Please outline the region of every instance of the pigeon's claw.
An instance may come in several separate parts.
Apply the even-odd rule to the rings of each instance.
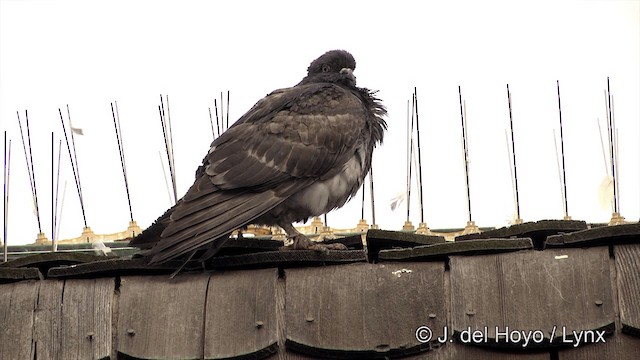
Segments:
[[[347,250],[349,249],[345,245],[341,243],[323,244],[318,244],[316,243],[315,245],[323,247],[328,250]]]
[[[289,239],[293,240],[293,244],[291,246],[292,249],[296,250],[300,250],[315,249],[314,246],[315,245],[313,241],[312,241],[306,236],[302,234],[297,234],[292,237]]]
[[[306,236],[298,231],[290,224],[281,224],[280,226],[284,229],[287,234],[288,238],[292,240],[294,244],[284,247],[284,249],[289,250],[313,250],[321,252],[326,253],[330,250],[347,250],[347,248],[344,244],[338,243],[328,244],[324,244],[312,241]]]
[[[327,254],[326,253],[330,250],[347,250],[347,248],[344,244],[338,243],[328,244],[324,244],[312,241],[306,236],[302,234],[297,234],[289,238],[293,241],[293,244],[285,247],[285,249],[290,250],[313,250]]]

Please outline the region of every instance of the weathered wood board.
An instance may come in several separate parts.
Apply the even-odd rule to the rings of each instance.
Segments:
[[[32,342],[34,323],[34,310],[35,310],[40,282],[33,280],[20,281],[22,282],[6,284],[0,284],[0,359],[32,359],[34,351]]]
[[[608,332],[614,331],[614,306],[610,277],[608,247],[584,249],[548,249],[544,251],[524,251],[506,254],[467,257],[453,256],[450,261],[452,301],[452,321],[455,332],[461,336],[467,336],[477,330],[486,338],[469,342],[476,345],[521,348],[525,346],[531,348],[558,345],[567,345],[564,340],[570,339],[574,331],[604,329]],[[496,340],[496,329],[502,335]]]
[[[64,281],[60,280],[42,280],[40,284],[38,299],[35,313],[34,336],[36,351],[38,358],[45,359],[60,359],[60,353],[62,342],[60,333],[61,329],[61,321]]]
[[[219,359],[237,356],[253,356],[257,358],[261,358],[277,351],[278,327],[276,316],[276,283],[278,279],[278,268],[269,269],[230,271],[212,273],[210,278],[206,305],[204,355],[204,359]]]
[[[65,281],[62,300],[61,325],[60,335],[61,341],[61,359],[102,359],[110,356],[112,347],[112,304],[114,296],[115,282],[113,278],[98,278],[96,279],[70,279]]]
[[[358,264],[317,268],[290,269],[286,271],[286,347],[309,355],[341,357],[347,354],[358,357],[406,355],[429,349],[436,337],[441,335],[446,321],[444,286],[444,262],[432,262],[428,263],[410,263]],[[432,340],[422,343],[416,339],[416,330],[422,326],[428,326],[434,335]]]
[[[620,313],[620,317],[622,325],[622,332],[628,333],[640,338],[640,244],[620,244],[613,247],[615,259],[617,278],[617,284]]]
[[[198,359],[203,357],[204,322],[203,318],[207,288],[210,274],[205,273],[197,274],[182,274],[173,279],[166,275],[152,276],[137,276],[125,277],[121,279],[117,333],[117,349],[119,353],[142,359]]]

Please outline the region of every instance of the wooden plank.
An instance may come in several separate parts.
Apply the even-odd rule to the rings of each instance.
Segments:
[[[613,336],[605,337],[604,342],[590,344],[576,348],[561,349],[558,353],[558,360],[600,360],[604,359],[627,360],[637,360],[640,353],[640,340],[639,338],[616,331]]]
[[[488,239],[472,240],[429,245],[403,249],[393,249],[380,251],[379,256],[379,260],[383,261],[392,260],[427,260],[444,258],[451,255],[470,254],[496,253],[514,251],[526,249],[533,249],[533,245],[531,239],[527,238],[520,238],[516,239]]]
[[[640,272],[640,244],[621,244],[613,246],[615,259],[617,278],[617,285],[620,313],[620,318],[622,325],[622,332],[634,335],[640,338],[640,306],[638,302],[640,298],[640,277],[638,276]]]
[[[104,256],[100,256],[77,252],[46,252],[48,253],[43,253],[25,256],[9,261],[6,263],[0,264],[0,267],[34,267],[47,269],[54,266],[56,266],[83,263],[95,261],[104,260]]]
[[[105,260],[83,263],[71,266],[62,266],[50,268],[47,273],[47,278],[84,278],[107,277],[113,277],[122,275],[155,274],[170,274],[182,265],[183,261],[171,261],[161,264],[148,265],[148,259],[142,258],[129,259],[125,258],[111,258]],[[197,266],[201,269],[201,263]]]
[[[430,349],[438,336],[442,335],[447,316],[444,291],[444,262],[439,262],[414,263],[354,264],[331,267],[290,269],[286,271],[286,348],[312,356],[340,358],[349,356],[358,358],[408,355]],[[428,326],[433,332],[432,340],[425,343],[418,342],[415,331],[422,326]]]
[[[63,294],[61,330],[61,359],[102,359],[111,356],[112,340],[112,306],[116,281],[112,278],[100,278],[98,279],[74,279],[65,281]]]
[[[313,250],[283,250],[279,251],[269,251],[229,256],[218,256],[211,259],[211,266],[216,269],[264,268],[283,267],[308,266],[334,264],[341,264],[366,261],[366,256],[363,250],[330,250],[325,253]]]
[[[64,285],[64,281],[58,280],[44,280],[40,282],[40,286],[35,316],[34,332],[34,337],[37,355],[39,359],[60,359],[61,332],[62,301]]]
[[[276,316],[276,283],[278,279],[278,268],[269,269],[219,272],[212,274],[209,284],[206,306],[204,354],[205,359],[221,359],[241,356],[255,358],[263,358],[277,351],[278,332]]]
[[[585,221],[571,220],[542,220],[534,222],[528,222],[524,223],[478,233],[457,236],[455,240],[457,241],[488,238],[508,238],[512,237],[531,238],[536,249],[542,249],[546,238],[551,235],[562,233],[570,233],[582,230],[587,229],[587,225]]]
[[[302,354],[293,352],[285,347],[286,336],[285,323],[285,305],[286,283],[284,277],[279,277],[276,283],[276,297],[275,301],[276,311],[276,320],[278,324],[278,352],[266,358],[269,360],[311,360],[316,359],[316,357],[312,357]]]
[[[445,242],[445,238],[443,236],[435,235],[425,235],[401,231],[393,231],[377,229],[369,229],[366,234],[367,242],[367,247],[377,245],[378,248],[397,247],[410,247],[422,245],[428,245]]]
[[[396,248],[409,248],[419,246],[438,244],[445,243],[445,238],[442,236],[417,234],[409,232],[399,231],[394,231],[375,229],[369,229],[366,234],[367,254],[370,262],[377,262],[380,250]]]
[[[34,355],[32,345],[33,335],[34,313],[40,281],[28,280],[15,283],[0,285],[0,359],[32,359]]]
[[[235,255],[265,251],[275,251],[284,246],[284,241],[275,240],[248,238],[239,239],[235,238],[232,238],[227,241],[216,255],[221,256]]]
[[[165,275],[155,276],[139,276],[123,277],[121,281],[117,332],[117,349],[119,353],[141,359],[203,359],[204,317],[206,294],[210,274],[200,273],[198,274],[182,274],[172,279]],[[236,299],[227,299],[231,302]]]
[[[610,277],[608,247],[584,249],[548,249],[544,251],[524,251],[506,254],[467,257],[455,256],[450,258],[452,301],[452,318],[453,328],[459,339],[477,330],[486,338],[469,342],[475,345],[519,348],[531,348],[551,346],[572,345],[563,342],[562,335],[569,341],[573,331],[588,330],[612,332],[614,327],[614,304]],[[511,337],[507,339],[503,336],[496,342],[496,329],[502,333],[508,332]],[[528,342],[518,332],[532,336]],[[542,341],[533,341],[539,337]]]
[[[43,277],[39,270],[36,268],[18,268],[0,267],[0,283],[1,283],[31,279],[42,279]]]
[[[545,242],[545,246],[550,247],[560,247],[579,246],[584,247],[588,246],[609,245],[613,243],[640,243],[640,223],[633,223],[631,224],[624,224],[612,226],[605,226],[564,234],[549,236]]]

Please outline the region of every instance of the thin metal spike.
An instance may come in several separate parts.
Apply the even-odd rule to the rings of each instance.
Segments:
[[[81,183],[81,179],[79,169],[79,165],[77,159],[77,152],[75,142],[75,138],[74,134],[71,120],[70,115],[69,105],[66,104],[67,113],[69,122],[70,133],[72,142],[74,162],[77,175],[77,184],[80,198],[81,198],[83,216],[85,225],[85,228],[88,227],[86,218],[86,214],[84,208],[84,201]]]
[[[422,173],[421,150],[420,136],[419,123],[418,98],[417,97],[417,87],[414,87],[414,93],[413,100],[415,104],[415,114],[417,146],[418,167],[417,171],[418,183],[418,189],[420,205],[420,223],[424,223],[424,211],[423,190]]]
[[[82,193],[79,178],[79,172],[77,168],[77,164],[74,162],[74,158],[64,122],[62,113],[59,107],[59,113],[63,130],[63,132],[69,155],[70,161],[78,195],[81,207],[82,214],[84,222],[85,228],[87,227],[87,223],[86,218]],[[72,140],[73,140],[73,133],[70,128]]]
[[[7,134],[4,130],[4,158],[3,181],[3,214],[4,218],[3,223],[3,262],[7,262],[8,258],[8,241],[7,237],[8,233],[9,195],[9,190],[10,170],[11,148],[11,142],[10,138],[7,143]]]
[[[516,221],[519,221],[520,217],[520,211],[519,192],[518,185],[517,166],[516,159],[515,142],[513,120],[512,112],[511,95],[508,83],[507,85],[508,105],[509,111],[509,115],[511,135],[511,153],[513,161],[513,172],[512,176],[514,188],[516,211],[517,218]]]
[[[468,220],[470,224],[472,222],[471,199],[470,195],[469,176],[469,163],[468,154],[467,135],[466,112],[466,102],[463,102],[461,94],[461,86],[458,87],[459,93],[460,113],[461,117],[462,133],[463,152],[464,158],[465,181],[467,196],[467,200]]]
[[[211,109],[209,106],[208,110],[210,122],[212,134],[214,141],[216,137],[214,128],[212,116]]]
[[[375,203],[374,190],[373,169],[373,165],[371,165],[369,174],[370,190],[371,205],[372,217],[372,227],[376,225],[376,220]]]
[[[53,239],[58,239],[59,228],[59,224],[58,207],[58,199],[59,191],[60,175],[61,163],[62,143],[62,139],[59,139],[58,153],[57,166],[57,171],[55,183],[55,194],[54,217],[54,236],[52,236],[53,248],[53,252],[57,251],[57,240],[53,242]]]
[[[407,186],[407,222],[411,221],[410,220],[410,201],[412,178],[412,168],[413,148],[414,150],[413,140],[414,116],[414,105],[411,105],[411,111],[410,116],[407,117],[410,122],[407,130],[408,136],[408,143],[409,147],[408,152],[408,160],[407,165],[408,169]]]
[[[229,106],[230,92],[228,89],[227,94],[227,106],[226,108],[227,112],[226,117],[227,129],[229,126]]]
[[[33,164],[32,147],[30,133],[30,128],[28,114],[25,109],[25,117],[27,132],[27,136],[29,152],[30,161],[32,177],[33,185],[34,200],[37,220],[38,224],[39,233],[42,233],[42,229],[41,225],[39,207],[36,182],[35,175],[35,169]]]
[[[168,124],[166,120],[164,108],[164,102],[161,94],[160,96],[161,102],[159,108],[160,118],[162,127],[165,144],[165,149],[166,151],[170,177],[173,190],[174,205],[177,201],[177,193],[175,183],[175,179],[174,168],[171,153],[172,153],[171,146],[169,139],[169,131]]]
[[[510,178],[512,186],[512,190],[513,196],[514,206],[516,210],[516,221],[521,218],[519,217],[517,205],[518,204],[517,199],[515,185],[515,181],[513,171],[513,166],[512,161],[510,141],[508,131],[509,130],[505,129],[505,137],[506,143],[505,141],[507,152],[507,159],[509,164]]]
[[[224,119],[222,122],[222,126],[220,123],[220,119],[218,114],[218,110],[217,101],[218,100],[214,99],[214,106],[216,121],[216,123],[218,127],[218,136],[220,136],[224,131]]]
[[[607,76],[607,92],[608,106],[609,132],[610,138],[611,174],[613,178],[614,202],[614,212],[619,213],[618,203],[617,184],[616,164],[615,157],[615,141],[614,137],[615,127],[613,120],[612,103],[612,97],[610,89],[610,80]]]
[[[169,139],[170,147],[169,146],[170,152],[171,163],[170,165],[172,169],[172,181],[174,197],[177,203],[177,184],[175,164],[174,148],[172,132],[172,127],[170,114],[170,110],[169,99],[168,95],[165,95],[167,107],[166,117],[166,121],[168,129],[168,135]]]
[[[130,216],[130,221],[133,222],[133,217],[131,201],[127,174],[126,169],[126,164],[124,154],[122,134],[120,123],[118,107],[116,102],[113,103],[111,103],[111,108],[114,125],[116,136],[120,157],[121,166],[123,174],[128,205]],[[115,110],[114,107],[114,103],[115,103]]]
[[[364,219],[365,213],[364,215],[365,201],[365,185],[363,181],[362,190],[362,194],[361,211],[361,215],[360,219]]]
[[[562,203],[563,212],[567,217],[567,213],[565,200],[566,196],[565,194],[565,190],[563,186],[563,182],[562,169],[560,161],[560,156],[558,151],[557,140],[555,129],[552,129],[554,142],[555,151],[557,166],[559,184]]]
[[[221,90],[220,95],[220,114],[224,125],[224,104],[223,97],[223,93]],[[227,128],[228,130],[228,123],[224,126],[225,132]]]
[[[65,180],[62,194],[62,198],[60,204],[60,208],[58,216],[56,234],[56,238],[60,238],[59,234],[62,222],[62,218],[65,200],[66,198],[66,191],[68,183],[68,182],[69,181]]]
[[[562,177],[563,193],[564,211],[564,215],[565,219],[569,219],[568,210],[567,192],[566,177],[565,156],[564,145],[563,128],[561,108],[561,102],[560,93],[559,80],[557,80],[557,87],[558,107],[559,115],[560,137],[561,150],[562,170]]]
[[[30,151],[31,147],[29,145],[29,151],[27,151],[27,141],[25,141],[25,137],[23,132],[22,123],[20,117],[19,112],[17,112],[18,121],[25,159],[29,179],[32,198],[33,205],[37,210],[36,203],[36,199],[37,199],[34,187],[35,182],[34,180],[32,171]],[[37,211],[36,213],[37,221],[39,232],[41,232],[40,220]],[[26,138],[29,138],[28,134]],[[27,114],[27,111],[24,113]]]
[[[51,135],[51,238],[52,244],[51,251],[54,252],[56,251],[55,224],[55,192],[54,194],[55,188],[55,142],[54,133],[52,130]]]
[[[162,169],[162,170],[169,199],[170,206],[175,204],[175,202],[172,202],[172,197],[169,182],[166,175],[166,171],[161,151],[159,150],[158,152]]]

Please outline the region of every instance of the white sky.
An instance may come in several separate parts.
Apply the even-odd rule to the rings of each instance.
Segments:
[[[358,85],[378,90],[389,111],[389,129],[383,146],[374,154],[377,223],[384,229],[400,229],[406,217],[405,209],[390,211],[389,200],[405,189],[406,111],[414,86],[418,86],[426,220],[431,229],[464,227],[467,220],[457,86],[461,85],[467,109],[473,220],[480,226],[504,226],[514,213],[514,207],[504,131],[509,127],[505,84],[511,85],[522,217],[526,221],[562,218],[563,214],[552,130],[559,131],[555,81],[560,80],[566,153],[569,213],[574,219],[607,223],[612,210],[600,207],[597,189],[606,175],[596,118],[604,125],[606,76],[610,76],[619,138],[620,211],[630,221],[640,218],[640,1],[622,0],[471,2],[437,1],[322,2],[276,1],[0,1],[0,126],[12,141],[9,244],[32,243],[38,233],[15,111],[29,111],[36,177],[43,231],[51,238],[51,130],[59,140],[63,134],[57,109],[69,103],[73,125],[84,128],[85,136],[75,138],[88,223],[95,233],[111,233],[126,229],[129,217],[109,103],[118,100],[135,221],[144,228],[170,206],[158,154],[164,147],[157,109],[160,94],[169,94],[179,197],[187,191],[212,139],[207,110],[221,91],[231,90],[230,116],[232,123],[270,90],[295,85],[305,74],[309,62],[329,49],[346,49],[356,57]],[[78,237],[84,225],[65,147],[61,182],[68,181],[59,238]],[[349,205],[328,215],[332,227],[354,227],[360,217],[360,194]],[[415,226],[420,221],[416,196],[411,218]],[[370,206],[367,202],[366,215],[370,223]]]

